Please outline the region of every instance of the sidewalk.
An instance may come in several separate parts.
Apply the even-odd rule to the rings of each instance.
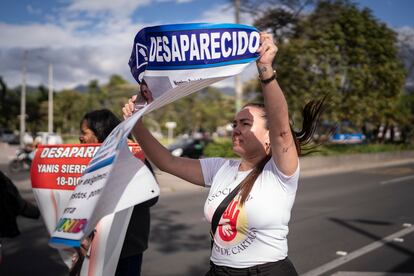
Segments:
[[[301,177],[309,177],[334,173],[355,171],[377,167],[399,165],[414,162],[414,151],[402,151],[400,152],[391,152],[375,153],[357,154],[333,156],[324,156],[304,157],[300,159],[301,167]]]
[[[376,167],[398,165],[406,163],[414,163],[414,151],[403,151],[401,152],[392,152],[365,154],[342,155],[336,156],[327,156],[304,157],[300,158],[301,174],[301,178],[344,172],[354,171]],[[155,174],[160,186],[161,192],[163,195],[169,194],[198,192],[205,191],[204,187],[195,185],[169,174],[161,171],[155,168]],[[11,146],[0,142],[0,168],[6,170],[8,163],[15,153],[17,146]],[[25,192],[31,192],[31,186],[30,181],[22,175],[19,179],[14,179],[21,190]],[[28,177],[28,172],[25,173]]]
[[[0,163],[8,163],[15,155],[18,148],[18,145],[10,145],[6,143],[0,142]]]
[[[193,185],[192,183],[186,181],[167,173],[163,172],[158,169],[155,169],[155,172],[156,178],[159,184],[161,192],[161,194],[168,194],[188,192],[201,192],[206,190],[206,188],[197,185]]]
[[[401,152],[388,152],[382,153],[360,154],[333,156],[326,156],[304,157],[300,158],[301,173],[301,177],[311,177],[336,173],[354,171],[378,167],[397,165],[409,163],[414,163],[414,151],[405,151]],[[156,177],[159,183],[162,194],[184,192],[193,192],[202,191],[206,188],[195,185],[169,174],[156,169],[155,171]]]

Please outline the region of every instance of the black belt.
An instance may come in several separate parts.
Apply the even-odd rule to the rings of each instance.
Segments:
[[[210,264],[211,270],[214,274],[212,275],[231,275],[238,276],[247,275],[251,276],[256,275],[267,275],[267,273],[272,271],[272,269],[279,267],[280,267],[286,262],[290,262],[287,257],[285,259],[278,261],[274,262],[270,262],[246,268],[235,268],[224,266],[215,265],[214,263],[210,261]]]

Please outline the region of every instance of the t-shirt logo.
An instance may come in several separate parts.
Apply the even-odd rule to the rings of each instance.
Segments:
[[[223,241],[227,241],[227,242],[232,240],[236,237],[237,233],[237,228],[236,230],[237,223],[237,219],[240,212],[240,210],[236,208],[238,204],[238,201],[233,200],[229,205],[224,212],[222,216],[223,222],[224,224],[219,226],[218,228],[220,237]]]
[[[218,227],[218,234],[220,238],[219,243],[225,243],[221,245],[227,246],[231,245],[236,244],[245,239],[248,231],[248,225],[247,216],[244,208],[239,205],[239,199],[233,199],[227,207],[223,214]]]

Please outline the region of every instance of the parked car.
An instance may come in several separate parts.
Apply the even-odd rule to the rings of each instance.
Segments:
[[[331,143],[340,144],[360,144],[365,142],[366,138],[366,136],[358,129],[350,123],[346,122],[342,122],[344,123],[339,124],[334,133],[330,138],[329,140]]]
[[[0,141],[6,143],[14,143],[15,141],[19,141],[19,138],[15,135],[13,131],[8,129],[0,129]]]
[[[200,158],[203,154],[204,149],[207,143],[205,140],[196,138],[182,138],[175,143],[169,146],[168,148],[172,155],[180,157],[187,157],[196,159]]]
[[[330,141],[331,143],[342,144],[359,144],[364,142],[366,138],[364,134],[360,133],[336,133],[330,137]]]

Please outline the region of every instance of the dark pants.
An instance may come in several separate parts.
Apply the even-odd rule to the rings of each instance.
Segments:
[[[135,255],[128,257],[119,259],[119,260],[116,271],[115,276],[139,276],[141,273],[141,269],[143,254],[141,253],[142,254]]]
[[[296,276],[298,275],[293,265],[287,257],[286,259],[275,262],[267,263],[247,268],[234,268],[222,266],[218,266],[211,262],[210,263],[210,269],[205,276],[266,276]]]

